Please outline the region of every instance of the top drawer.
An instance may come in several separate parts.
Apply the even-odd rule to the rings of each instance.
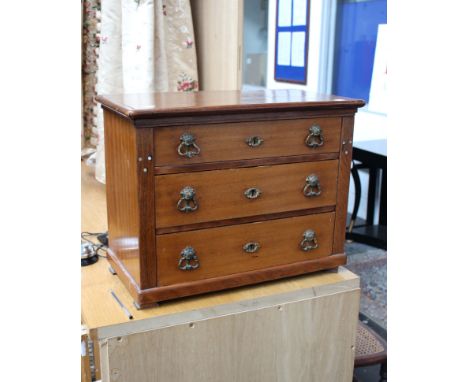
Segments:
[[[298,155],[318,153],[334,153],[339,151],[340,141],[341,118],[323,118],[271,121],[215,124],[205,125],[168,127],[157,128],[154,133],[155,161],[155,166],[176,165],[185,165],[193,163],[198,163]]]

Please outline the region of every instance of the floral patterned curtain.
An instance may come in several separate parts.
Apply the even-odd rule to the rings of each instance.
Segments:
[[[99,55],[97,62],[97,93],[102,94],[135,93],[158,91],[198,91],[198,75],[192,18],[189,0],[100,0],[101,6],[100,18]],[[103,125],[103,110],[97,108],[97,129],[96,178],[105,184]]]
[[[100,0],[82,0],[82,95],[82,149],[85,148],[95,147],[97,143],[97,114],[98,106],[94,99],[96,92],[96,82],[97,60],[99,47],[100,5]]]

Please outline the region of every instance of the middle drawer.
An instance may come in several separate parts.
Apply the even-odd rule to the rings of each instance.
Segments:
[[[186,173],[156,176],[156,228],[179,226],[214,221],[314,208],[335,205],[336,201],[336,189],[338,169],[338,160],[310,162],[247,168]]]

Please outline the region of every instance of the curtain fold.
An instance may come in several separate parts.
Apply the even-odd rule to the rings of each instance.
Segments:
[[[82,0],[82,77],[82,141],[81,143],[82,149],[89,149],[95,147],[97,143],[97,114],[98,106],[94,99],[96,92],[95,88],[96,84],[97,60],[99,48],[100,7],[100,0]]]
[[[198,91],[198,74],[190,0],[101,0],[101,28],[96,90],[99,94],[138,93],[158,91]],[[97,113],[97,131],[96,178],[101,182],[105,183],[103,124],[103,113],[100,108]]]

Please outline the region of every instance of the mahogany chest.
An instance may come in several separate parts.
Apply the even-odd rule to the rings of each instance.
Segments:
[[[365,102],[336,96],[317,95],[298,90],[267,90],[250,92],[229,91],[186,93],[162,93],[101,96],[96,97],[104,109],[107,201],[109,240],[109,259],[118,275],[128,288],[137,304],[144,307],[156,302],[332,268],[346,263],[344,247],[354,114]]]

